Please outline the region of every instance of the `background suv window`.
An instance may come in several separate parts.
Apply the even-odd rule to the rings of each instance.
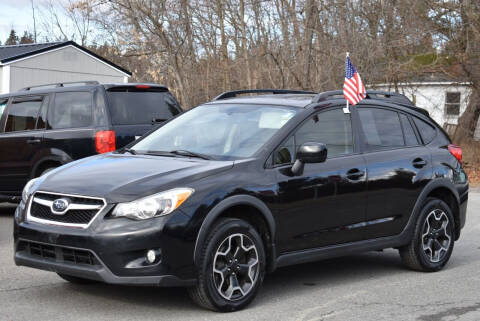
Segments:
[[[49,124],[52,129],[54,129],[88,127],[92,124],[92,93],[88,92],[64,92],[55,94],[54,104],[53,108],[50,108],[48,115]]]
[[[6,100],[0,100],[0,119],[1,119],[6,107],[7,103],[8,103],[8,99],[4,99]]]
[[[9,108],[7,118],[5,129],[5,132],[11,132],[20,131],[31,130],[35,129],[36,123],[40,108],[42,104],[43,97],[30,97],[26,98],[15,98]]]
[[[398,113],[393,111],[379,108],[358,108],[361,124],[368,149],[371,150],[400,147],[405,146],[403,134]]]

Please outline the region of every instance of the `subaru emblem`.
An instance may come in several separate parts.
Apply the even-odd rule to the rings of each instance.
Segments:
[[[68,210],[69,205],[69,201],[66,199],[65,199],[61,198],[63,199],[58,199],[54,200],[51,206],[51,209],[53,214],[62,215]]]

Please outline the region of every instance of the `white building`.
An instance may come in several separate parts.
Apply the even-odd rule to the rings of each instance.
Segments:
[[[471,91],[470,83],[466,82],[439,80],[435,81],[429,80],[404,83],[398,83],[396,87],[398,91],[406,96],[417,106],[426,109],[435,121],[450,133],[454,131],[458,123],[458,119],[463,113],[467,107],[468,102]],[[395,91],[394,84],[378,84],[373,86],[376,90]],[[475,133],[475,139],[480,140],[480,120]]]
[[[0,93],[3,94],[16,91],[22,88],[31,86],[54,83],[95,80],[101,83],[126,83],[131,76],[130,72],[81,46],[72,41],[35,44],[27,44],[7,46],[0,46]]]

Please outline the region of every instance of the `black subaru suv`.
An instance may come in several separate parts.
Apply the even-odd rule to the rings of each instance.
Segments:
[[[97,281],[119,284],[187,286],[194,301],[206,308],[223,311],[232,311],[245,307],[257,294],[266,273],[279,267],[365,251],[396,248],[407,266],[418,271],[439,271],[448,262],[465,221],[469,185],[462,164],[462,152],[424,110],[417,108],[405,97],[395,93],[369,92],[366,99],[347,111],[341,92],[312,93],[282,90],[255,90],[224,93],[212,101],[182,114],[148,135],[116,152],[96,156],[70,163],[28,183],[15,214],[14,232],[16,264],[55,272],[68,281],[82,283]],[[272,95],[240,96],[244,94],[273,93]]]
[[[23,188],[28,181],[68,162],[99,153],[109,152],[122,147],[144,134],[157,124],[173,117],[181,112],[180,106],[166,87],[153,84],[100,84],[94,80],[85,82],[61,83],[26,88],[14,93],[0,96],[0,201],[17,201]]]

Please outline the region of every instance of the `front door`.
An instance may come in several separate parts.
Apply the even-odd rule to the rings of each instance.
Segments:
[[[280,202],[278,209],[278,235],[282,235],[282,239],[277,240],[278,249],[283,252],[313,248],[359,240],[363,239],[362,231],[358,228],[358,224],[364,222],[366,206],[366,165],[363,157],[358,152],[352,128],[351,114],[345,114],[341,108],[332,108],[311,115],[274,153],[278,183],[278,194]],[[295,151],[305,142],[313,142],[326,143],[328,150],[327,160],[323,163],[311,164],[305,164],[303,174],[299,176],[292,176],[290,169],[294,159]]]
[[[0,135],[0,190],[2,194],[15,195],[21,191],[26,183],[31,177],[34,164],[34,156],[39,149],[42,142],[45,125],[44,118],[39,116],[41,113],[41,107],[45,108],[48,100],[45,96],[24,96],[20,97],[14,97],[6,108],[4,118],[4,127]]]

